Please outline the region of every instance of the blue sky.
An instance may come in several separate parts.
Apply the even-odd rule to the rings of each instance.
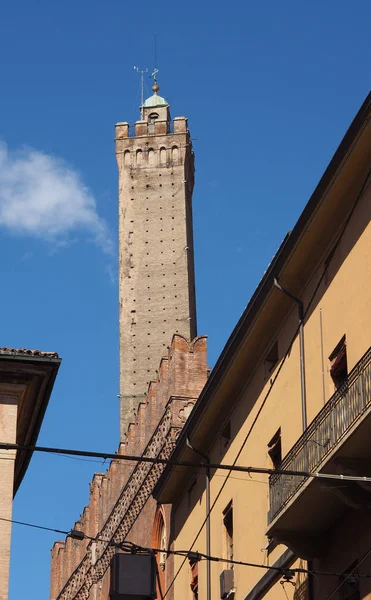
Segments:
[[[188,116],[196,154],[196,186],[194,196],[194,221],[199,333],[209,335],[209,362],[212,366],[286,232],[292,228],[359,106],[369,91],[371,4],[366,0],[314,0],[300,3],[296,0],[236,1],[141,2],[84,0],[46,1],[13,0],[2,4],[0,27],[0,74],[2,85],[0,100],[0,225],[2,300],[1,345],[57,350],[63,361],[39,439],[40,444],[112,452],[118,446],[118,346],[117,237],[117,175],[113,142],[115,122],[138,119],[139,81],[133,65],[153,67],[153,37],[157,31],[160,93],[170,102],[173,116]],[[94,471],[106,470],[103,464],[52,456],[35,455],[14,504],[14,518],[61,529],[70,529],[88,500],[88,485]],[[58,536],[14,525],[13,530],[10,600],[49,598],[49,547]]]

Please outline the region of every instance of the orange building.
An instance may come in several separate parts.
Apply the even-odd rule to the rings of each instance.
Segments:
[[[202,392],[179,438],[173,458],[190,461],[204,460],[198,454],[205,455],[214,464],[250,466],[334,475],[371,476],[371,177],[371,99],[370,95],[361,107],[294,228],[285,238],[229,339]],[[190,549],[222,558],[220,562],[205,560],[190,564],[186,558],[176,555],[171,592],[177,600],[229,598],[247,600],[295,598],[317,600],[371,598],[371,579],[362,575],[371,574],[371,485],[369,481],[330,480],[276,473],[269,477],[218,469],[210,470],[210,512],[207,511],[207,481],[204,469],[169,468],[164,471],[155,489],[155,497],[160,504],[173,504],[172,550]],[[244,561],[258,566],[241,566],[231,561]]]

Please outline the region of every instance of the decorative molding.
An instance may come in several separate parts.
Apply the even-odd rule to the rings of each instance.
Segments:
[[[89,600],[89,593],[92,586],[100,581],[109,567],[111,559],[115,552],[115,547],[110,544],[113,542],[118,543],[123,542],[151,494],[157,481],[165,467],[165,464],[141,462],[137,464],[122,491],[117,501],[95,541],[90,541],[87,547],[86,555],[72,574],[58,595],[56,600]],[[162,418],[144,451],[142,456],[165,458],[169,458],[173,451],[178,436],[196,400],[189,398],[172,397],[167,404]]]

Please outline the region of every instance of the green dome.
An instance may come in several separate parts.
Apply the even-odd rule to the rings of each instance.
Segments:
[[[148,98],[144,101],[143,108],[149,107],[166,106],[168,105],[167,101],[156,93],[155,93],[150,97]]]

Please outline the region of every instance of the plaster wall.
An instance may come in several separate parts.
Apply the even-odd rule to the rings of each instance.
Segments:
[[[0,452],[0,482],[1,496],[0,517],[4,519],[12,520],[12,509],[15,459],[16,455],[15,451],[9,451],[5,450]],[[17,412],[18,402],[18,397],[0,389],[0,439],[5,440],[10,443],[16,443]],[[0,598],[6,600],[8,597],[9,573],[11,540],[11,523],[6,521],[0,520]]]
[[[335,391],[329,370],[329,356],[345,333],[349,372],[371,345],[371,321],[369,316],[371,303],[371,186],[367,187],[355,211],[312,302],[304,325],[308,425]],[[298,325],[298,307],[292,302],[288,307],[286,318],[270,327],[270,343],[263,348],[257,366],[253,371],[235,374],[241,387],[234,386],[229,393],[240,396],[239,402],[229,416],[231,427],[231,442],[226,444],[221,434],[210,442],[209,456],[212,462],[233,463],[238,455],[237,464],[272,468],[267,445],[280,427],[283,457],[302,434],[301,398],[298,337],[291,343]],[[223,522],[223,509],[233,500],[234,534],[234,559],[272,566],[287,547],[280,545],[268,550],[266,533],[269,504],[268,476],[232,473],[226,481],[226,472],[219,470],[213,474],[211,482],[211,503],[216,502],[211,515],[211,548],[214,556],[226,557],[226,534]],[[190,506],[188,492],[184,491],[174,514],[176,547],[203,551],[205,547],[205,530],[195,539],[205,514],[205,497],[202,476],[198,474],[196,495]],[[358,525],[346,535],[339,534],[342,544],[347,550],[344,568],[360,556],[361,546],[365,547],[368,534],[362,534],[363,515],[356,513],[354,518]],[[262,576],[262,570],[235,565],[234,569],[235,577],[235,600],[243,600]],[[330,236],[328,248],[310,279],[302,282],[302,299],[306,308],[326,267],[326,259],[333,243]],[[180,600],[191,598],[189,566],[187,562],[180,572],[175,583],[175,596]],[[276,339],[278,340],[279,362],[269,374],[264,358]],[[212,598],[219,598],[219,576],[225,565],[212,561]],[[205,565],[203,560],[199,572],[199,598],[206,597]],[[268,599],[283,600],[282,585],[278,582],[267,594]],[[334,540],[334,553],[328,560],[328,566],[336,564],[341,548]],[[295,586],[284,586],[290,597],[301,586],[301,581]],[[273,386],[271,382],[276,376],[283,357],[287,352],[287,358]],[[322,376],[321,346],[323,347],[324,371]],[[175,571],[182,561],[178,557],[175,562]],[[355,539],[351,537],[357,529],[360,536]],[[368,583],[363,582],[364,589],[369,593]],[[320,314],[322,314],[322,336],[320,325]],[[253,425],[259,409],[260,413],[255,425]],[[228,395],[228,388],[222,393]]]

